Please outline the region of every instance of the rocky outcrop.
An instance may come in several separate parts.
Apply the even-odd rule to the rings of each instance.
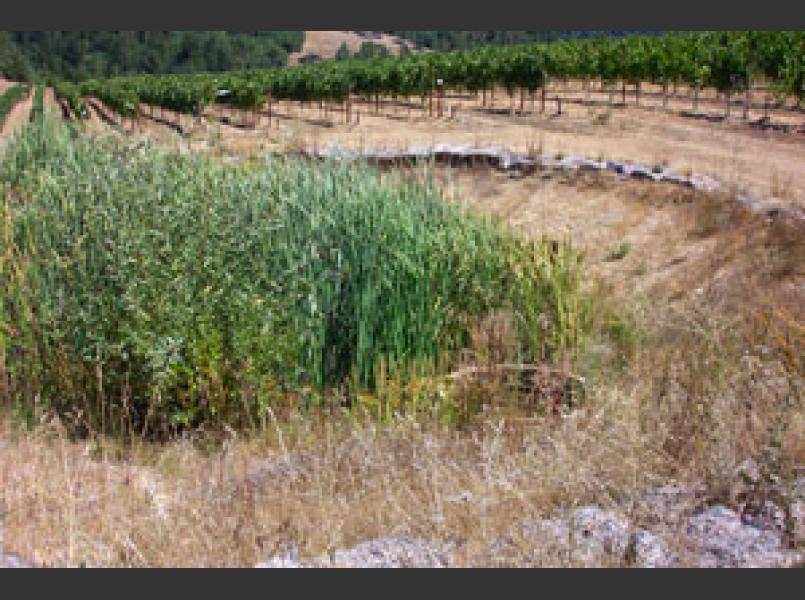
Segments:
[[[28,569],[33,567],[18,557],[11,555],[0,554],[0,569]]]
[[[646,569],[673,568],[678,566],[678,560],[674,555],[667,542],[647,529],[639,529],[631,535],[625,558],[626,563],[636,568]]]
[[[709,176],[696,174],[684,175],[662,166],[611,160],[592,160],[573,155],[553,157],[545,156],[535,157],[498,146],[479,147],[466,145],[437,144],[432,146],[418,145],[402,149],[373,149],[357,150],[339,147],[310,148],[302,151],[301,155],[311,159],[344,162],[362,161],[380,167],[412,166],[418,163],[432,161],[439,165],[476,167],[485,166],[509,173],[513,176],[567,174],[603,174],[626,180],[637,180],[685,187],[693,190],[711,193],[722,191],[726,189],[723,183]],[[736,192],[736,200],[755,213],[762,214],[773,220],[779,219],[805,223],[805,212],[785,205],[774,199],[765,200],[756,198],[745,192]]]
[[[545,156],[535,157],[513,151],[507,148],[495,146],[480,147],[465,145],[435,144],[411,146],[405,149],[374,149],[356,150],[338,147],[330,147],[307,149],[302,154],[313,159],[349,162],[362,161],[378,166],[391,167],[414,164],[431,160],[438,164],[454,166],[487,166],[503,171],[524,174],[534,174],[538,172],[599,172],[629,178],[680,185],[709,192],[718,191],[723,186],[711,177],[697,175],[683,176],[661,166],[652,166],[631,162],[622,162],[610,160],[589,160],[578,156],[554,157]]]
[[[647,494],[632,509],[641,516],[639,527],[622,513],[593,506],[579,507],[560,517],[530,521],[520,525],[512,535],[492,543],[471,561],[474,566],[541,566],[540,553],[563,565],[587,567],[675,568],[680,567],[716,568],[790,568],[805,564],[805,552],[801,550],[802,514],[804,480],[800,480],[785,497],[793,499],[786,510],[768,499],[760,501],[750,498],[734,505],[707,505],[705,490],[676,485],[665,486]],[[406,539],[390,538],[368,542],[346,551],[335,552],[332,556],[313,560],[300,560],[292,553],[284,558],[276,558],[261,564],[259,568],[448,568],[457,565],[446,549]],[[762,475],[753,463],[745,463],[736,472],[736,477],[747,486],[758,485]],[[799,532],[792,543],[789,531],[793,528]]]
[[[772,529],[756,527],[743,521],[738,513],[723,506],[715,506],[689,519],[687,539],[691,544],[696,557],[694,566],[705,568],[790,568],[804,559],[802,553],[784,548],[780,533]]]
[[[361,544],[349,550],[335,552],[332,556],[299,561],[294,551],[284,558],[275,558],[257,566],[257,568],[288,568],[292,569],[305,568],[426,568],[448,568],[452,566],[448,553],[437,547],[405,538],[387,538]]]

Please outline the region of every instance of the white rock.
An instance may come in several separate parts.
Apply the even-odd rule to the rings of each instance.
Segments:
[[[780,533],[767,529],[759,529],[743,523],[737,513],[723,506],[715,506],[704,512],[689,519],[688,524],[687,536],[698,556],[698,566],[705,568],[788,568],[805,559],[804,553],[788,550],[783,547]]]
[[[323,557],[308,561],[300,561],[292,554],[285,558],[273,558],[256,566],[258,568],[282,568],[286,569],[309,568],[413,568],[451,568],[450,558],[444,550],[431,545],[404,538],[387,538],[361,544],[347,551],[337,551],[330,557]]]
[[[677,566],[677,560],[673,555],[667,543],[662,539],[653,533],[644,529],[640,529],[632,535],[629,546],[628,557],[629,562],[636,568],[647,569],[658,569],[673,568]]]

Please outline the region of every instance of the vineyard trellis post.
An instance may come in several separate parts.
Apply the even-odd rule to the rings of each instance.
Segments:
[[[751,77],[747,76],[745,87],[745,96],[744,105],[743,120],[749,120],[749,112],[751,105],[752,98],[751,93],[752,92],[751,85]]]
[[[434,115],[433,88],[434,84],[433,76],[434,77],[433,67],[432,64],[429,68],[428,93],[429,99],[429,116],[431,119]]]

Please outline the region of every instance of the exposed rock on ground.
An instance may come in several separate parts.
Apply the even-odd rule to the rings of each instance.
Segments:
[[[799,547],[786,539],[786,523],[793,523],[801,537],[803,500],[795,495],[805,482],[794,485],[794,496],[788,512],[767,499],[753,507],[752,502],[734,507],[715,505],[703,509],[703,490],[678,486],[665,486],[645,495],[636,508],[644,527],[638,527],[621,514],[593,506],[577,508],[564,517],[532,521],[521,525],[512,535],[495,542],[474,557],[470,566],[541,566],[547,563],[587,567],[673,568],[687,566],[706,568],[790,568],[805,564],[805,552]],[[273,559],[257,567],[266,568],[443,568],[457,565],[445,549],[407,539],[390,538],[365,543],[347,551],[336,552],[333,556],[310,560],[299,560],[295,555]],[[759,481],[760,474],[750,463],[736,470],[736,475],[748,483]]]
[[[332,557],[324,557],[313,560],[300,561],[292,554],[285,558],[276,558],[259,565],[257,568],[420,568],[447,568],[452,566],[448,554],[437,547],[405,538],[389,538],[361,544],[350,550],[335,552]]]
[[[636,568],[646,569],[663,568],[673,568],[678,566],[678,560],[673,554],[668,544],[661,538],[650,531],[641,529],[632,534],[626,556],[626,562]]]
[[[26,569],[33,567],[16,556],[0,554],[0,569]]]
[[[803,553],[787,549],[783,545],[782,535],[771,529],[761,529],[742,522],[740,515],[724,506],[715,506],[703,513],[696,515],[689,520],[687,536],[697,557],[695,566],[703,568],[791,568],[805,559]]]

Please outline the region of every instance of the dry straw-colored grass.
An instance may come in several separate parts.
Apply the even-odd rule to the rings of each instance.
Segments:
[[[634,503],[645,491],[671,481],[700,485],[716,494],[741,461],[753,456],[767,472],[788,480],[805,464],[803,392],[805,325],[802,230],[789,223],[768,223],[737,208],[730,198],[691,197],[656,212],[646,201],[660,202],[660,192],[632,193],[624,201],[605,187],[596,190],[589,214],[615,209],[634,218],[634,226],[615,230],[591,219],[584,229],[602,254],[627,237],[633,250],[625,260],[595,269],[604,282],[600,289],[601,320],[614,305],[629,317],[611,325],[613,337],[621,336],[623,356],[613,361],[611,340],[591,349],[572,366],[591,374],[586,405],[569,416],[541,416],[513,408],[499,386],[472,390],[488,409],[470,425],[456,431],[402,417],[382,427],[371,419],[342,413],[314,418],[296,415],[252,434],[200,434],[164,445],[152,445],[135,440],[72,441],[46,414],[35,432],[22,432],[12,418],[5,418],[0,429],[0,481],[5,549],[39,563],[53,566],[215,567],[248,566],[296,545],[301,556],[316,556],[374,538],[402,534],[447,546],[462,566],[574,566],[578,560],[540,539],[523,535],[523,525],[586,503],[619,508],[639,521]],[[475,360],[496,362],[508,356],[505,315],[474,331]],[[511,210],[527,233],[545,233],[524,217],[534,207],[526,201]],[[637,288],[649,299],[638,303]]]
[[[247,566],[296,546],[301,556],[317,556],[373,538],[400,534],[445,545],[463,566],[574,566],[579,560],[542,539],[526,536],[528,522],[588,503],[629,512],[643,492],[672,480],[720,490],[737,463],[751,456],[784,481],[805,463],[802,362],[795,350],[803,348],[802,296],[783,294],[797,277],[778,271],[773,249],[785,239],[748,220],[743,232],[757,234],[736,253],[722,236],[731,276],[718,277],[719,269],[708,272],[713,281],[681,307],[655,309],[645,330],[647,338],[624,369],[602,370],[591,384],[587,404],[569,417],[537,417],[502,406],[494,392],[486,396],[487,412],[460,432],[401,417],[382,428],[370,419],[337,415],[315,419],[296,417],[248,437],[231,432],[217,439],[205,434],[161,446],[105,440],[88,443],[69,440],[57,423],[45,424],[34,433],[21,433],[12,420],[4,421],[0,441],[0,481],[5,509],[4,531],[6,548],[43,564],[59,566],[222,567]],[[476,331],[477,351],[506,354],[505,326],[495,333]]]

